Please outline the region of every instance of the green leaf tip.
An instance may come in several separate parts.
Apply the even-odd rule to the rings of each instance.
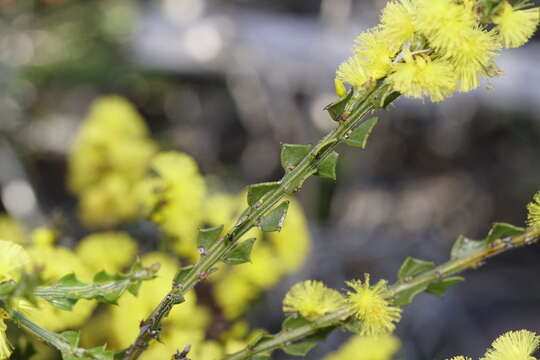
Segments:
[[[521,235],[525,232],[525,228],[515,226],[507,223],[494,223],[487,236],[485,240],[488,245],[495,241],[495,240],[505,238],[511,236],[516,236]]]
[[[266,216],[262,218],[260,223],[260,227],[262,231],[269,232],[280,231],[282,227],[286,217],[289,205],[289,201],[284,201],[278,206],[269,212]]]
[[[203,229],[199,229],[197,241],[197,246],[200,250],[201,248],[206,250],[210,249],[213,245],[219,238],[224,226],[220,224],[219,226]]]
[[[354,129],[345,142],[349,145],[355,147],[362,148],[360,149],[365,149],[367,141],[378,121],[378,117],[372,117],[359,125],[356,129]]]
[[[281,164],[283,168],[286,172],[292,171],[300,162],[312,149],[312,145],[292,144],[283,144],[280,156]]]
[[[228,264],[236,265],[252,261],[251,260],[251,253],[253,245],[257,239],[252,238],[242,242],[238,244],[224,257],[223,261]]]
[[[281,348],[284,352],[290,355],[296,356],[300,356],[304,357],[320,342],[324,340],[337,326],[329,326],[322,328],[318,329],[316,333],[307,337],[296,343],[282,345]]]
[[[398,280],[403,280],[409,277],[412,277],[427,271],[434,269],[437,266],[432,262],[422,260],[411,257],[407,257],[402,264],[397,274]]]
[[[266,182],[252,185],[248,187],[247,200],[249,206],[252,206],[267,193],[279,187],[279,182]]]
[[[452,277],[448,277],[430,284],[429,285],[425,291],[429,293],[440,297],[444,296],[445,292],[452,286],[459,283],[464,281],[465,279],[462,277],[458,276],[454,276]]]
[[[427,289],[428,285],[426,284],[419,284],[417,285],[412,287],[398,294],[396,298],[393,300],[393,304],[397,306],[405,306],[410,304],[413,300],[415,296]]]
[[[466,257],[478,251],[484,250],[486,248],[487,244],[485,240],[473,240],[466,237],[461,234],[456,240],[453,245],[451,251],[451,259],[453,260],[461,258]]]
[[[351,89],[348,93],[343,96],[336,101],[328,105],[324,108],[330,114],[331,118],[335,121],[340,121],[343,119],[342,115],[344,114],[346,107],[353,95],[353,90]]]
[[[337,161],[340,155],[334,151],[328,155],[319,165],[316,174],[318,176],[329,179],[334,180],[336,179],[336,173]]]

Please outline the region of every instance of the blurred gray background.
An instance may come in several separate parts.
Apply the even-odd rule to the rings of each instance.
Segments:
[[[378,23],[378,13],[386,1],[368,0],[302,0],[284,1],[260,0],[215,1],[207,0],[170,0],[156,1],[0,0],[0,210],[24,221],[29,228],[52,222],[57,213],[67,219],[67,230],[75,238],[84,232],[73,218],[76,201],[65,189],[66,155],[73,137],[91,102],[101,94],[118,93],[130,99],[145,117],[155,139],[165,146],[194,155],[204,173],[216,176],[231,191],[240,191],[246,184],[279,178],[279,142],[313,143],[333,125],[322,108],[334,98],[333,81],[336,66],[349,56],[353,40],[359,32]],[[438,104],[400,99],[391,110],[380,114],[381,120],[365,151],[342,147],[337,182],[311,179],[298,196],[306,209],[315,245],[306,268],[269,293],[250,315],[251,324],[278,331],[281,315],[280,302],[288,286],[301,279],[321,279],[339,289],[345,280],[370,272],[374,278],[394,279],[399,265],[407,255],[438,262],[446,261],[452,241],[460,234],[482,238],[496,220],[523,226],[527,203],[540,186],[540,43],[537,38],[523,48],[503,52],[498,61],[506,75],[491,81],[492,89],[481,88]],[[540,248],[536,246],[503,254],[480,269],[466,274],[467,281],[453,288],[443,300],[423,293],[407,308],[398,329],[407,359],[430,360],[461,354],[480,356],[489,343],[503,331],[525,328],[540,332],[540,285],[536,277],[540,269]],[[338,332],[307,357],[315,360],[337,347],[348,335]]]

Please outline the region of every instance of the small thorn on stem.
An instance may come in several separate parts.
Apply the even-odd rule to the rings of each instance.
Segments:
[[[172,357],[171,360],[190,360],[190,358],[187,358],[187,356],[191,349],[191,345],[187,345],[181,353],[178,349],[176,352]]]

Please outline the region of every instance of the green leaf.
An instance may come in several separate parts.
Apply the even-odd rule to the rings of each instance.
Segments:
[[[359,334],[361,331],[363,326],[362,321],[359,320],[353,317],[352,317],[346,321],[343,326],[345,329],[352,333]]]
[[[424,284],[421,284],[414,286],[409,289],[398,294],[394,301],[393,300],[394,305],[399,306],[403,306],[407,305],[411,303],[415,296],[422,292],[426,289],[428,285]]]
[[[264,217],[261,220],[260,226],[261,230],[267,232],[280,231],[283,225],[284,221],[286,217],[289,204],[289,201],[284,201],[278,206],[272,210]]]
[[[54,298],[46,299],[50,304],[62,310],[68,311],[72,311],[75,304],[77,303],[78,299],[63,298],[58,297]]]
[[[396,100],[400,95],[401,97],[401,93],[396,91],[394,91],[384,97],[382,103],[382,108],[385,109]]]
[[[68,330],[69,331],[65,331],[60,334],[69,344],[75,347],[78,347],[80,338],[80,335],[78,331]]]
[[[245,263],[251,261],[251,253],[253,245],[256,240],[255,238],[251,238],[240,243],[235,246],[225,257],[223,261],[228,264],[235,265]]]
[[[197,247],[202,248],[207,250],[211,248],[212,246],[219,238],[224,226],[222,225],[218,226],[204,229],[199,229],[197,241]]]
[[[267,193],[279,187],[279,182],[266,182],[252,185],[248,187],[247,200],[249,206],[252,206],[261,198]]]
[[[176,274],[174,278],[174,282],[175,284],[179,284],[183,283],[186,277],[190,272],[193,268],[194,266],[193,264],[191,265],[185,266],[179,269]]]
[[[326,338],[337,326],[330,326],[318,330],[315,334],[309,336],[296,343],[284,345],[281,347],[284,352],[290,355],[297,356],[306,356],[308,352],[316,346],[320,342]]]
[[[487,244],[485,240],[475,240],[469,239],[462,235],[460,235],[456,240],[451,250],[451,258],[452,260],[461,258],[466,257],[478,251],[485,249]]]
[[[412,277],[421,273],[431,270],[437,266],[432,262],[422,260],[411,257],[407,257],[401,266],[398,272],[398,280],[402,280],[407,277]]]
[[[254,348],[262,344],[267,341],[274,339],[274,336],[266,333],[263,333],[254,340],[253,341],[249,346],[250,348]]]
[[[493,241],[511,236],[517,236],[522,234],[526,231],[524,228],[505,223],[495,223],[492,227],[487,236],[486,242],[489,246]]]
[[[290,144],[283,144],[280,157],[281,159],[281,164],[283,168],[286,172],[292,171],[300,162],[312,149],[312,145]]]
[[[457,276],[453,276],[455,277],[449,277],[436,282],[432,283],[427,287],[426,292],[440,297],[444,296],[445,292],[452,286],[465,280],[463,277]]]
[[[328,105],[324,108],[330,114],[331,118],[335,121],[340,121],[341,117],[345,110],[347,105],[351,98],[353,94],[353,90],[351,89],[348,93],[340,98],[336,101]]]
[[[312,323],[312,321],[301,316],[288,316],[282,323],[282,329],[285,330],[289,330],[298,328]]]
[[[346,141],[346,145],[347,144],[354,147],[358,147],[362,149],[365,149],[367,141],[378,121],[378,117],[372,117],[359,125],[351,134]]]
[[[336,178],[336,170],[337,162],[339,155],[337,152],[333,151],[319,164],[318,169],[316,175],[321,177],[330,179],[335,180]]]
[[[70,273],[70,274],[64,276],[60,279],[58,281],[56,285],[68,287],[85,285],[85,283],[84,283],[78,279],[74,273]]]

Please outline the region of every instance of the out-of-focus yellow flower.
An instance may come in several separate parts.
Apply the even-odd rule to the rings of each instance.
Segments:
[[[33,246],[28,248],[28,253],[32,259],[32,263],[43,268],[42,275],[51,285],[64,276],[74,272],[78,278],[85,282],[89,282],[93,279],[93,274],[71,250],[62,247],[44,246]],[[97,305],[96,301],[79,300],[75,305],[72,311],[67,311],[56,308],[46,301],[42,299],[38,299],[38,308],[27,308],[28,317],[40,325],[52,331],[58,331],[70,328],[75,328],[83,324],[90,316]]]
[[[304,317],[310,319],[315,319],[328,313],[340,309],[345,303],[345,298],[337,291],[327,288],[322,282],[309,280],[295,284],[287,293],[283,301],[283,310],[286,312],[297,312]]]
[[[324,358],[324,360],[390,360],[395,353],[400,349],[400,342],[396,337],[391,335],[369,336],[362,336],[356,335],[348,341],[336,352],[332,353]]]
[[[0,282],[15,279],[18,277],[20,271],[30,263],[30,258],[22,246],[19,245],[10,241],[0,240]]]
[[[497,338],[492,344],[490,349],[488,349],[482,360],[532,360],[536,359],[532,355],[539,347],[540,340],[540,336],[539,336],[533,332],[525,330],[518,331],[510,331]]]
[[[22,243],[25,238],[25,233],[23,228],[20,223],[13,218],[9,216],[5,215],[0,215],[0,239],[5,239],[17,243]]]
[[[374,28],[361,34],[356,38],[354,50],[356,54],[360,56],[361,61],[366,71],[369,78],[376,80],[381,78],[387,75],[392,65],[392,59],[402,44],[393,42],[380,29]]]
[[[540,7],[527,8],[532,4],[526,1],[517,6],[513,7],[508,1],[504,1],[500,12],[493,17],[493,22],[497,25],[496,30],[500,37],[505,48],[514,48],[519,47],[526,43],[532,36],[536,30],[540,20]]]
[[[89,114],[80,128],[76,138],[69,158],[68,177],[68,184],[71,191],[80,197],[80,210],[83,221],[89,226],[110,226],[126,220],[137,214],[137,204],[134,200],[134,184],[144,175],[149,160],[155,151],[155,146],[149,138],[149,133],[143,120],[134,107],[126,100],[117,96],[108,96],[97,100],[92,106]]]
[[[387,290],[386,281],[381,280],[371,287],[370,283],[370,279],[367,273],[364,281],[356,280],[350,281],[346,283],[352,290],[347,292],[348,300],[349,304],[351,305],[357,319],[361,320],[362,324],[361,335],[376,335],[391,332],[395,329],[395,323],[401,319],[401,308],[391,305],[384,297]]]
[[[5,323],[3,318],[0,317],[0,360],[8,359],[10,356],[12,352],[12,347],[8,340],[6,332],[7,331],[7,327]]]
[[[58,233],[54,230],[43,227],[39,227],[32,232],[31,236],[32,244],[38,246],[42,246],[53,245],[58,237]]]
[[[172,280],[179,266],[175,259],[162,253],[148,253],[141,258],[143,265],[148,266],[158,262],[161,266],[156,279],[143,283],[137,297],[127,293],[118,300],[119,306],[109,306],[110,317],[111,345],[119,349],[127,347],[135,338],[138,333],[139,321],[147,316],[171,288]],[[207,309],[197,305],[195,293],[191,292],[186,295],[186,301],[180,306],[174,307],[163,322],[162,341],[178,348],[182,343],[177,341],[168,341],[169,337],[180,337],[192,339],[184,344],[202,341],[206,327],[210,320]],[[152,348],[161,348],[158,346],[152,346],[143,358],[148,359],[156,359],[152,356]],[[165,356],[170,358],[171,351]]]
[[[104,232],[102,233],[94,233],[83,238],[78,245],[76,249],[77,255],[88,268],[97,273],[102,270],[112,273],[118,273],[128,265],[132,261],[137,250],[137,244],[127,233],[119,232]]]
[[[455,90],[457,81],[453,67],[449,62],[443,59],[432,60],[428,57],[422,55],[414,57],[409,53],[408,60],[404,63],[398,63],[394,65],[394,72],[388,76],[388,80],[396,90],[407,96],[417,98],[421,98],[425,96],[430,96],[433,101],[441,101],[446,97],[450,96]]]
[[[195,261],[199,257],[196,243],[198,228],[202,221],[203,202],[206,191],[204,179],[200,174],[196,162],[188,155],[175,152],[165,152],[157,155],[151,162],[151,168],[158,176],[147,177],[140,185],[138,191],[139,197],[151,219],[158,224],[164,233],[173,239],[173,246],[177,253]]]
[[[528,215],[527,216],[527,224],[532,227],[536,227],[540,226],[540,191],[534,195],[533,200],[527,206]]]
[[[366,70],[362,61],[362,58],[359,54],[355,54],[346,61],[341,64],[338,68],[336,74],[336,79],[341,82],[349,84],[355,87],[359,87],[365,84],[368,79],[369,79],[369,75]]]

